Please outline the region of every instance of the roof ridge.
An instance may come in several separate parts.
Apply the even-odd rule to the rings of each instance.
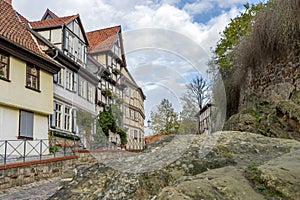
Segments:
[[[116,28],[117,27],[121,27],[121,25],[117,25],[115,26],[109,27],[95,30],[87,32],[88,33],[92,33],[105,30],[110,29]]]
[[[54,21],[58,19],[71,18],[75,17],[79,17],[79,14],[74,14],[76,15],[72,15],[60,17],[50,19],[46,19],[34,21],[30,21],[30,23],[33,23],[47,21]]]

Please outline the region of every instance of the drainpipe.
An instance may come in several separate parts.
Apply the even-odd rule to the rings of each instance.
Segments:
[[[55,55],[51,58],[55,59],[58,55],[58,50],[56,48],[52,48],[52,50],[55,50]]]

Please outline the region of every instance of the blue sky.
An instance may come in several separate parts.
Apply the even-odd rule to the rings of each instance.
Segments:
[[[152,109],[153,111],[163,98],[168,98],[173,103],[175,110],[180,111],[181,107],[180,97],[185,90],[185,86],[194,76],[198,74],[206,77],[207,63],[211,56],[211,48],[214,48],[217,42],[220,38],[220,34],[231,19],[244,10],[243,5],[248,2],[256,4],[260,1],[254,0],[245,1],[241,0],[147,0],[142,1],[138,0],[58,0],[30,0],[22,1],[13,0],[13,5],[16,10],[31,21],[39,20],[47,8],[60,16],[79,14],[87,32],[98,29],[121,24],[123,31],[123,36],[125,47],[127,63],[130,71],[144,91],[147,97],[145,104],[146,114],[147,121]]]

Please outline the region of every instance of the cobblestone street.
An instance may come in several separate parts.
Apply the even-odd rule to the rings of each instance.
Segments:
[[[6,189],[0,191],[0,199],[3,200],[43,200],[48,198],[52,195],[58,190],[60,186],[59,185],[61,179],[60,177],[56,177],[48,180],[45,180],[29,184],[22,186]]]

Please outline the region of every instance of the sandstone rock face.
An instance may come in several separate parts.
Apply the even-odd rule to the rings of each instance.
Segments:
[[[270,188],[282,194],[282,196],[286,197],[290,199],[300,199],[300,175],[299,171],[300,167],[300,150],[294,150],[294,151],[272,160],[263,165],[258,167],[261,172],[261,178],[265,185]]]
[[[229,167],[218,168],[220,169],[211,170],[189,178],[186,180],[180,180],[173,186],[167,187],[162,190],[157,199],[162,200],[171,200],[194,199],[226,199],[230,200],[237,199],[250,200],[254,199],[257,200],[264,199],[264,196],[256,192],[249,184],[248,180],[234,167],[228,166]]]
[[[295,92],[295,95],[292,96],[293,100],[282,101],[272,102],[268,102],[258,103],[250,109],[241,112],[230,117],[225,124],[223,129],[228,131],[232,130],[253,132],[267,136],[279,138],[294,139],[300,141],[300,107],[298,93]]]
[[[49,199],[154,199],[269,199],[275,198],[292,199],[297,199],[300,190],[299,185],[299,178],[300,170],[298,156],[294,159],[295,154],[299,155],[300,143],[294,140],[279,139],[266,137],[258,134],[243,132],[218,132],[208,136],[200,135],[185,135],[177,136],[160,140],[145,152],[136,154],[136,156],[124,157],[96,164],[77,174],[74,180],[66,185]],[[280,164],[281,159],[287,164]]]

